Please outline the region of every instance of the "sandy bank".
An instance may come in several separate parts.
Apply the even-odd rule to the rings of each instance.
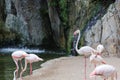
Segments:
[[[78,56],[76,57],[63,57],[51,60],[50,60],[46,62],[41,65],[42,67],[42,68],[35,70],[34,70],[32,75],[25,76],[23,79],[24,80],[84,80],[84,58],[82,56]],[[107,63],[113,65],[115,68],[116,66],[116,68],[118,72],[118,80],[120,80],[120,58],[112,57],[107,57],[103,58],[105,59]],[[94,67],[91,63],[90,65],[89,58],[87,58],[87,80],[94,80],[94,78],[90,79],[89,77],[89,73],[94,69]],[[97,77],[97,80],[103,80],[99,77]]]

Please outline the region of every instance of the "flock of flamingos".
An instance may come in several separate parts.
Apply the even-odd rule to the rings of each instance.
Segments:
[[[78,35],[78,40],[77,38],[76,46],[75,48],[78,54],[83,55],[84,55],[85,61],[85,73],[84,80],[86,80],[86,65],[87,67],[86,63],[86,59],[90,54],[90,62],[94,64],[95,65],[95,69],[90,73],[90,77],[92,77],[101,76],[104,80],[108,80],[106,79],[111,78],[111,80],[115,80],[113,79],[117,80],[117,72],[115,68],[116,67],[114,67],[111,65],[107,64],[104,60],[101,55],[104,49],[104,46],[100,44],[98,45],[96,50],[89,46],[84,46],[79,49],[78,48],[78,44],[80,37],[81,33],[80,35],[80,30],[76,30],[74,33],[74,35]],[[13,80],[17,80],[19,67],[18,62],[19,60],[20,62],[21,69],[20,76],[20,80],[24,80],[22,78],[23,71],[24,73],[27,67],[27,64],[30,63],[30,76],[32,73],[32,63],[35,62],[39,61],[43,61],[43,59],[34,54],[28,54],[25,52],[20,50],[18,51],[13,52],[11,56],[12,56],[12,58],[16,65],[16,70],[14,72],[14,76]],[[24,57],[25,61],[25,67],[23,68],[21,61]],[[97,64],[102,64],[97,66],[96,66]]]
[[[76,30],[74,33],[74,35],[77,35],[78,33],[78,37],[75,48],[78,54],[83,55],[84,55],[85,61],[85,79],[83,80],[86,80],[86,58],[89,54],[90,56],[90,62],[94,64],[95,65],[95,69],[90,73],[90,77],[100,76],[105,80],[107,80],[110,76],[111,78],[111,80],[112,80],[116,79],[117,80],[117,71],[116,71],[115,67],[111,66],[113,65],[108,65],[104,60],[101,55],[104,49],[104,46],[100,44],[97,46],[97,50],[93,49],[93,48],[88,46],[84,46],[79,49],[76,47],[78,47],[78,43],[81,35],[80,32],[80,30]],[[101,64],[100,63],[102,64],[96,67],[97,64]]]

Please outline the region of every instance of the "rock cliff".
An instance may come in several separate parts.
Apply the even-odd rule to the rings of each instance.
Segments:
[[[21,1],[17,0],[5,0],[6,8],[6,13],[7,15],[5,23],[5,27],[7,27],[9,29],[19,33],[20,35],[21,33],[22,39],[21,37],[23,44],[30,45],[41,45],[43,40],[44,39],[49,36],[50,36],[50,33],[45,33],[45,31],[49,31],[50,29],[50,25],[43,25],[46,24],[50,24],[48,19],[47,21],[46,19],[46,23],[43,22],[45,22],[43,18],[42,17],[41,10],[43,9],[42,5],[43,6],[47,9],[47,7],[43,5],[46,4],[46,3],[41,0],[19,0]]]
[[[62,24],[60,19],[60,15],[58,11],[56,6],[49,5],[53,3],[53,1],[47,0],[14,0],[5,0],[4,5],[5,5],[5,9],[3,11],[5,10],[6,14],[5,21],[5,28],[9,29],[11,33],[12,32],[15,32],[20,35],[19,38],[21,42],[19,46],[45,46],[50,44],[50,48],[55,47],[64,48],[65,50],[65,38],[63,29],[61,24]]]
[[[117,2],[116,0],[116,2],[110,5],[107,11],[107,12],[101,19],[97,20],[96,24],[93,26],[92,27],[90,30],[86,30],[85,39],[87,45],[92,45],[90,46],[96,47],[98,43],[99,44],[100,43],[104,45],[105,47],[105,51],[110,54],[117,55],[119,55],[120,56],[119,54],[120,50],[120,1]]]
[[[80,42],[81,46],[85,45],[89,45],[93,47],[95,47],[100,43],[104,45],[107,53],[112,54],[119,55],[120,45],[120,0],[101,0],[103,1],[97,0],[47,0],[1,0],[0,3],[0,12],[1,10],[0,17],[0,41],[1,45],[0,47],[2,47],[3,43],[8,46],[11,45],[17,45],[21,47],[26,46],[39,46],[46,45],[51,48],[54,46],[54,48],[58,47],[60,49],[65,49],[70,51],[71,47],[70,47],[73,34],[73,33],[77,28],[81,30],[81,38]]]

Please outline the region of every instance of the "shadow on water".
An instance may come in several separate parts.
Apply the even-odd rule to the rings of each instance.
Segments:
[[[0,53],[0,80],[13,80],[13,73],[16,68],[15,64],[12,59],[11,57],[11,53],[6,54]],[[35,54],[44,59],[44,61],[43,62],[39,62],[33,63],[33,70],[40,68],[40,64],[41,64],[48,60],[60,57],[65,56],[67,55],[63,54],[56,54],[55,52],[51,53],[53,52],[47,53],[49,52],[46,52],[42,53],[38,54],[40,53]],[[27,69],[24,73],[23,76],[29,75],[29,65],[28,63]],[[22,61],[24,67],[24,58]]]

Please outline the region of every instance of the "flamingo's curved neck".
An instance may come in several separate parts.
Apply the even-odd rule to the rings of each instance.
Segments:
[[[79,31],[78,39],[77,40],[75,50],[76,48],[77,53],[79,53],[78,45],[80,38],[81,35]]]

